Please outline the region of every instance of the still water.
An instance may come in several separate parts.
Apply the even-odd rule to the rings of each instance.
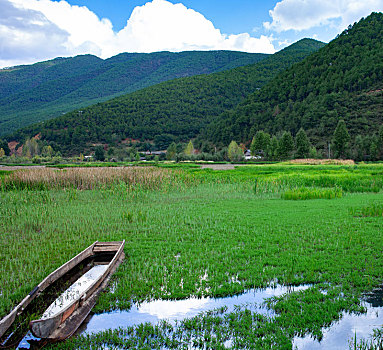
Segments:
[[[227,307],[227,312],[233,311],[235,305],[240,305],[247,304],[248,308],[263,314],[273,314],[261,305],[265,299],[274,296],[279,296],[286,293],[310,288],[309,284],[296,287],[277,286],[274,288],[270,287],[262,290],[250,290],[240,295],[231,297],[221,298],[191,298],[184,300],[158,300],[147,302],[143,302],[142,304],[133,306],[130,311],[119,311],[101,314],[92,316],[88,323],[82,328],[85,333],[96,333],[108,329],[116,329],[120,327],[132,326],[147,322],[155,324],[162,320],[167,320],[173,324],[184,319],[193,317],[204,311],[216,309],[225,306]]]
[[[195,316],[202,312],[227,306],[227,312],[232,312],[236,306],[240,305],[259,313],[272,316],[273,312],[263,305],[265,299],[275,296],[279,296],[284,294],[307,289],[311,285],[305,285],[294,287],[278,286],[259,290],[254,289],[237,296],[222,298],[191,298],[184,300],[154,300],[135,305],[128,311],[118,311],[89,316],[85,323],[81,326],[79,331],[83,334],[96,333],[108,329],[116,329],[120,327],[132,326],[147,322],[154,324],[166,319],[173,325],[178,321]],[[367,309],[367,313],[359,315],[344,313],[342,318],[323,331],[324,336],[321,343],[307,335],[303,338],[296,337],[293,341],[293,349],[303,350],[312,349],[328,350],[349,349],[349,343],[356,335],[358,340],[362,337],[367,338],[371,334],[373,329],[383,326],[383,289],[378,289],[364,297],[363,304]],[[31,348],[29,342],[36,339],[29,332],[18,347],[23,348]]]
[[[379,328],[383,326],[383,289],[377,289],[364,297],[362,304],[367,308],[367,313],[359,315],[344,313],[339,321],[334,323],[330,327],[323,330],[323,334],[324,336],[321,342],[319,342],[309,336],[302,338],[294,337],[293,349],[306,350],[322,350],[326,349],[335,350],[340,350],[349,349],[350,342],[356,337],[357,340],[363,338],[367,339],[371,335],[374,328]]]
[[[273,312],[264,307],[263,303],[267,298],[309,288],[310,284],[296,287],[277,286],[259,290],[250,290],[237,296],[222,298],[204,298],[198,299],[194,298],[173,301],[165,300],[157,300],[133,306],[130,311],[119,311],[101,314],[92,316],[82,328],[82,333],[96,333],[110,328],[115,329],[121,327],[132,326],[147,322],[154,324],[165,319],[173,324],[177,321],[196,316],[201,312],[219,308],[226,305],[228,313],[234,310],[235,305],[246,305],[247,308],[260,313],[272,316]],[[367,338],[372,334],[373,329],[383,326],[383,289],[378,289],[366,296],[363,301],[363,305],[367,308],[367,313],[359,315],[344,313],[341,319],[323,331],[324,335],[321,343],[309,336],[302,338],[293,338],[293,349],[303,350],[312,349],[329,350],[348,349],[350,340],[354,338],[356,332],[357,340],[362,337]]]

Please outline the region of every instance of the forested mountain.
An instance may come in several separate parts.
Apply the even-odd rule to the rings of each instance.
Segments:
[[[115,145],[128,138],[144,140],[155,140],[157,144],[165,145],[173,140],[184,141],[196,136],[208,125],[212,118],[219,115],[224,111],[234,107],[251,93],[262,86],[278,73],[322,47],[323,43],[309,39],[304,39],[264,59],[258,63],[223,72],[178,79],[166,82],[77,111],[72,112],[44,123],[31,126],[23,129],[15,133],[12,138],[20,141],[39,133],[42,140],[50,143],[55,150],[59,150],[64,154],[77,154],[95,143],[111,144]]]
[[[295,135],[301,127],[307,132],[313,144],[323,149],[331,139],[339,120],[344,119],[351,136],[376,133],[383,122],[383,13],[374,13],[350,27],[327,45],[298,64],[281,73],[261,89],[252,94],[242,103],[234,109],[223,113],[212,123],[203,136],[215,143],[225,145],[232,140],[249,142],[259,129],[275,135],[285,129]]]
[[[256,54],[228,51],[192,51],[178,53],[162,52],[146,54],[142,53],[124,53],[105,60],[91,55],[84,55],[71,58],[60,58],[31,65],[14,67],[7,69],[0,70],[0,136],[27,125],[59,116],[65,112],[91,105],[121,95],[171,79],[221,71],[258,62],[269,55],[263,54]]]

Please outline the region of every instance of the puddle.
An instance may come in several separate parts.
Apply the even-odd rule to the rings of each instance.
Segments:
[[[323,338],[321,343],[309,336],[303,338],[295,337],[293,343],[293,349],[304,350],[328,350],[340,350],[349,349],[349,342],[353,340],[356,333],[357,342],[362,338],[369,338],[374,328],[379,328],[383,326],[383,289],[378,289],[366,295],[362,303],[367,309],[367,313],[359,315],[344,313],[341,319],[333,324],[331,327],[323,330]]]
[[[234,306],[246,304],[248,308],[258,312],[258,313],[271,315],[272,311],[262,306],[264,299],[274,296],[278,296],[290,292],[308,289],[311,285],[303,285],[298,287],[284,286],[271,287],[260,290],[253,289],[237,296],[221,298],[191,298],[184,300],[157,300],[149,302],[144,302],[139,305],[135,305],[128,311],[118,311],[90,316],[92,317],[81,327],[81,331],[86,334],[100,332],[106,329],[116,329],[122,327],[132,326],[147,322],[155,324],[162,320],[166,320],[174,325],[178,321],[195,316],[202,312],[223,307],[227,307],[227,312],[234,311]]]

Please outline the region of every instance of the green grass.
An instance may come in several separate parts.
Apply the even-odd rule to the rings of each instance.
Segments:
[[[281,198],[285,200],[299,200],[320,199],[327,199],[342,198],[342,189],[337,187],[333,188],[311,188],[303,187],[295,189],[286,191],[281,194]]]
[[[257,193],[272,192],[279,192],[287,188],[308,187],[339,187],[348,192],[378,192],[383,189],[383,168],[381,164],[341,166],[333,165],[286,165],[277,164],[273,165],[250,165],[240,166],[233,170],[216,170],[206,169],[198,171],[194,171],[196,177],[209,179],[213,176],[215,180],[222,181],[236,182],[253,181],[257,186]]]
[[[355,216],[366,217],[383,217],[383,203],[373,203],[367,206],[356,208],[352,208],[350,209],[350,213]]]
[[[369,339],[362,339],[358,341],[356,337],[356,335],[352,342],[350,342],[350,349],[361,350],[379,350],[383,349],[383,327],[379,328],[374,329],[372,334]]]
[[[161,330],[164,339],[175,336],[175,348],[181,348],[188,337],[203,341],[206,332],[206,342],[216,349],[237,329],[235,336],[239,344],[257,348],[290,348],[292,336],[308,333],[321,338],[321,328],[338,319],[343,311],[360,311],[359,298],[362,292],[370,290],[381,284],[383,275],[381,217],[356,217],[349,214],[352,208],[371,205],[383,199],[383,193],[348,193],[336,200],[287,201],[281,199],[281,192],[254,193],[254,177],[258,183],[275,177],[298,175],[314,177],[325,171],[342,183],[344,173],[364,181],[376,182],[383,168],[375,166],[351,169],[339,167],[319,168],[315,167],[294,169],[268,166],[252,166],[225,172],[202,170],[176,170],[177,181],[152,189],[139,186],[128,191],[124,183],[88,190],[79,190],[75,188],[40,190],[9,190],[0,192],[0,294],[0,315],[3,316],[49,273],[95,241],[126,240],[126,259],[113,277],[114,293],[102,293],[95,312],[129,308],[132,302],[154,299],[182,299],[191,296],[225,296],[238,294],[249,288],[265,287],[272,281],[290,285],[309,284],[314,285],[306,291],[271,300],[269,305],[277,314],[275,319],[259,319],[257,315],[245,309],[235,315],[200,316],[194,321],[196,325],[185,324],[179,329]],[[156,329],[152,325],[145,328],[120,330],[64,343],[68,348],[90,344],[96,349],[100,341],[115,346],[131,341],[139,348],[139,339],[148,343]],[[215,347],[212,342],[217,330],[222,334]],[[220,326],[214,329],[207,325],[215,320]],[[255,336],[255,329],[266,336],[260,338]],[[241,283],[231,283],[231,277],[237,278]],[[295,182],[283,186],[294,188]],[[326,288],[327,294],[320,293],[321,288]]]

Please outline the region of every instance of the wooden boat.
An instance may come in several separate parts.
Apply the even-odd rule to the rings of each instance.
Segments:
[[[107,254],[113,257],[109,261],[97,263],[61,295],[56,300],[44,313],[40,320],[30,321],[30,328],[35,337],[53,340],[61,340],[65,339],[74,333],[90,312],[96,302],[98,295],[107,285],[111,276],[122,261],[124,257],[124,247],[125,241],[119,242],[99,242],[97,241],[73,258],[50,274],[25,297],[9,314],[0,321],[0,338],[15,321],[16,316],[20,315],[27,306],[41,293],[53,283],[88,258]]]

